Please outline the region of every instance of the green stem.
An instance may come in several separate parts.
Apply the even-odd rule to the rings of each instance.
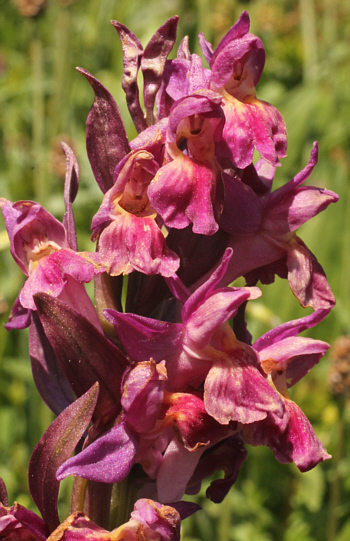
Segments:
[[[137,496],[139,489],[133,481],[132,476],[129,476],[119,483],[115,483],[113,486],[112,492],[110,514],[110,528],[111,530],[127,522],[130,518],[130,514],[133,510],[135,501],[137,500]]]
[[[71,499],[70,512],[73,513],[77,511],[84,512],[84,504],[87,484],[87,480],[80,477],[76,476],[74,480],[74,484],[73,486]]]

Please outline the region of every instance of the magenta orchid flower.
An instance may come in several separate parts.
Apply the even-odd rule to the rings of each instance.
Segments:
[[[93,306],[86,292],[83,284],[91,281],[95,275],[104,271],[96,255],[85,252],[78,253],[71,249],[68,243],[65,229],[62,224],[38,204],[30,201],[21,201],[14,203],[1,198],[1,207],[9,237],[11,254],[23,272],[28,277],[20,293],[11,315],[7,328],[23,328],[29,325],[28,311],[36,311],[36,306],[33,297],[36,293],[41,292],[47,293],[64,301],[82,311],[99,327],[101,327]]]
[[[320,309],[309,316],[283,324],[263,336],[254,343],[254,348],[258,354],[259,361],[269,380],[285,402],[285,416],[281,419],[270,413],[264,421],[244,427],[244,436],[247,442],[253,445],[268,445],[273,451],[276,459],[283,463],[295,462],[300,471],[308,471],[322,461],[331,458],[320,441],[316,436],[312,427],[305,415],[300,409],[290,398],[288,389],[304,377],[326,352],[330,346],[323,341],[297,336],[304,330],[312,327],[324,319],[331,309],[324,310]]]
[[[201,33],[200,38],[203,53],[209,63],[211,70],[211,75],[209,87],[223,96],[223,108],[226,120],[223,132],[223,143],[216,149],[219,159],[229,159],[237,168],[246,168],[253,160],[254,147],[264,159],[273,165],[280,165],[280,159],[286,156],[287,139],[285,125],[282,117],[276,108],[269,104],[256,98],[256,86],[261,76],[265,61],[265,52],[261,40],[249,32],[250,19],[247,12],[243,12],[240,18],[224,37],[214,52],[211,46]]]
[[[214,444],[229,435],[231,431],[219,425],[205,410],[201,392],[183,393],[171,393],[164,391],[167,378],[164,362],[157,364],[152,360],[147,362],[142,362],[129,372],[123,384],[123,393],[122,400],[123,412],[118,424],[84,448],[82,452],[66,461],[57,471],[57,478],[60,480],[69,475],[77,475],[91,480],[109,483],[121,481],[127,476],[134,463],[140,463],[150,479],[156,479],[158,498],[162,501],[176,501],[180,500],[199,460],[206,447]],[[182,475],[172,479],[175,456],[182,461]]]
[[[141,361],[144,356],[152,356],[157,360],[165,359],[168,375],[168,390],[179,391],[189,385],[198,390],[204,382],[204,403],[207,413],[222,425],[228,425],[232,422],[250,423],[266,417],[268,411],[274,411],[278,416],[283,416],[284,407],[277,393],[272,389],[259,365],[255,352],[251,347],[237,340],[233,331],[227,321],[236,314],[240,305],[247,300],[259,297],[261,293],[258,288],[215,288],[225,274],[232,253],[228,250],[221,264],[208,280],[190,296],[183,285],[179,288],[180,281],[169,281],[178,297],[185,302],[181,313],[182,323],[163,323],[131,314],[121,314],[112,310],[105,310],[105,317],[113,323],[127,353],[136,360]]]
[[[295,232],[300,226],[338,200],[338,195],[329,190],[307,186],[299,186],[308,178],[317,162],[318,152],[317,142],[315,143],[307,166],[285,185],[272,192],[261,196],[255,193],[251,187],[235,177],[225,176],[225,187],[228,199],[220,220],[220,226],[231,235],[228,245],[234,250],[234,256],[230,261],[223,285],[231,282],[243,274],[253,283],[260,279],[265,283],[271,282],[275,272],[288,278],[290,288],[303,307],[310,306],[315,310],[335,305],[335,300],[323,270],[315,257]],[[267,177],[273,178],[273,167],[268,174],[267,167],[260,163],[257,168],[268,187]],[[239,200],[244,200],[246,207],[238,209],[235,203]]]
[[[71,148],[62,143],[66,161],[64,196],[65,214],[61,223],[36,202],[0,200],[13,258],[27,277],[5,327],[21,329],[29,326],[29,351],[34,382],[46,405],[57,415],[35,447],[29,463],[28,476],[30,494],[43,519],[17,504],[9,508],[5,484],[0,478],[0,539],[31,541],[180,541],[180,521],[198,510],[199,506],[182,500],[186,494],[197,494],[208,477],[206,497],[219,504],[234,484],[247,454],[245,443],[268,446],[281,464],[294,462],[302,473],[330,457],[305,415],[291,397],[289,389],[309,373],[330,347],[327,343],[300,335],[323,320],[336,303],[323,269],[297,234],[298,228],[339,199],[333,191],[304,184],[317,163],[317,142],[306,167],[282,187],[272,191],[275,170],[286,153],[287,137],[283,118],[274,106],[258,99],[256,90],[265,64],[265,49],[259,38],[249,32],[250,18],[245,11],[214,49],[201,33],[198,39],[209,68],[204,68],[200,56],[190,53],[188,36],[181,41],[176,58],[167,59],[176,41],[177,15],[158,28],[145,48],[134,34],[120,22],[111,21],[121,40],[124,65],[122,85],[138,136],[130,142],[118,107],[111,93],[88,71],[78,68],[93,89],[94,100],[87,119],[87,155],[103,200],[91,223],[92,239],[97,241],[96,253],[79,252],[73,210],[79,179],[78,163]],[[257,282],[272,283],[276,274],[286,279],[302,307],[312,307],[311,315],[276,326],[253,343],[245,317],[247,302],[261,297]],[[61,523],[58,502],[61,480],[74,475],[70,516]],[[96,308],[84,288],[93,279]],[[238,278],[246,279],[246,287],[231,286]],[[255,153],[261,157],[253,164]]]
[[[215,142],[220,141],[224,120],[223,113],[221,107],[221,96],[210,91],[201,91],[178,100],[171,109],[167,128],[166,147],[168,158],[167,163],[160,168],[149,186],[148,193],[151,205],[160,215],[167,226],[182,229],[192,223],[194,233],[206,235],[211,235],[218,230],[218,220],[222,210],[223,202],[223,186],[221,176],[221,169],[215,160]]]
[[[157,214],[151,206],[148,195],[148,187],[160,167],[151,153],[146,150],[133,150],[118,165],[114,174],[114,186],[106,192],[101,206],[98,212],[94,217],[92,223],[92,240],[98,239],[98,248],[101,261],[108,273],[112,276],[127,274],[135,270],[148,274],[159,274],[169,277],[175,273],[179,265],[179,259],[176,254],[167,248],[164,236],[156,221]]]

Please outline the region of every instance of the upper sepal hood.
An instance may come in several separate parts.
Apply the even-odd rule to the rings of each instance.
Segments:
[[[49,254],[59,248],[69,249],[69,245],[67,240],[66,231],[63,225],[39,204],[32,201],[19,201],[12,203],[5,199],[1,198],[0,203],[6,226],[10,242],[10,250],[13,257],[23,272],[28,276],[29,272],[30,261],[36,261],[44,250]]]
[[[151,153],[144,149],[132,150],[120,163],[116,168],[114,174],[114,185],[105,194],[99,210],[92,220],[92,240],[98,238],[98,251],[100,260],[108,273],[112,276],[129,273],[135,270],[148,274],[160,274],[164,276],[172,276],[179,266],[179,259],[176,254],[167,248],[164,236],[156,221],[156,211],[151,207],[148,196],[148,187],[160,167]]]
[[[264,47],[260,39],[249,32],[250,20],[247,12],[243,12],[238,20],[222,39],[213,53],[208,56],[209,64],[212,72],[210,82],[212,87],[219,89],[223,87],[232,95],[237,98],[243,100],[255,87],[258,83],[262,74],[265,62],[265,52]],[[204,37],[201,33],[200,39],[206,51]]]

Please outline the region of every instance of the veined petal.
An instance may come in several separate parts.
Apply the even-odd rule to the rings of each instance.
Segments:
[[[321,442],[316,436],[312,427],[305,415],[293,401],[289,400],[285,400],[286,413],[282,421],[271,414],[265,421],[248,426],[244,430],[244,436],[247,442],[253,445],[268,445],[274,453],[275,458],[283,464],[288,463],[295,462],[300,471],[304,472],[308,471],[314,467],[320,462],[331,458]]]
[[[223,131],[223,142],[217,148],[217,153],[219,158],[230,158],[235,165],[240,169],[244,169],[252,163],[253,159],[254,147],[260,153],[261,157],[273,165],[279,165],[279,159],[286,155],[287,140],[285,125],[281,115],[276,108],[266,102],[251,98],[244,103],[225,93],[224,111],[226,120]]]
[[[35,270],[27,280],[24,285],[20,293],[19,298],[22,306],[28,309],[35,310],[36,308],[33,297],[36,293],[41,292],[46,293],[57,298],[62,291],[65,285],[65,281],[61,273],[61,269],[48,259],[49,255],[47,258],[40,260]]]
[[[107,270],[113,277],[122,274],[128,274],[134,270],[137,270],[146,274],[160,274],[167,277],[173,275],[179,267],[179,259],[175,253],[168,249],[163,235],[152,217],[137,217],[128,213],[124,213],[116,216],[109,226],[102,232],[99,242],[99,253],[102,261]]]
[[[330,347],[326,342],[305,337],[296,337],[288,337],[283,339],[260,351],[259,356],[261,362],[272,359],[278,363],[284,363],[296,356],[303,355],[311,355],[316,353],[320,353],[324,354]]]
[[[216,155],[219,161],[223,158],[229,158],[237,168],[243,169],[250,165],[253,161],[254,147],[254,141],[251,126],[251,119],[250,110],[243,102],[228,96],[223,105],[224,112],[226,121],[223,129],[222,140],[216,147]]]
[[[286,157],[287,143],[287,136],[286,127],[282,116],[276,108],[269,103],[250,97],[246,104],[250,108],[251,120],[251,127],[253,131],[254,145],[260,156],[273,165],[280,165],[280,158]]]
[[[309,338],[292,336],[281,340],[262,350],[259,354],[259,360],[267,374],[271,371],[280,369],[285,370],[285,374],[287,387],[291,387],[309,372],[314,365],[318,363],[321,358],[331,346],[325,342]]]
[[[223,353],[221,358],[215,361],[206,378],[204,388],[204,401],[207,412],[221,424],[227,424],[231,421],[236,421],[245,424],[264,419],[270,411],[282,418],[284,410],[284,405],[279,395],[269,384],[257,368],[255,354],[251,348],[240,343],[230,355]]]
[[[49,294],[55,297],[59,297],[67,283],[69,277],[73,278],[76,282],[80,283],[84,282],[87,283],[91,281],[95,274],[95,266],[84,258],[71,250],[62,249],[46,256],[39,260],[25,283],[19,296],[20,301],[23,307],[35,311],[36,307],[32,296],[40,292]]]

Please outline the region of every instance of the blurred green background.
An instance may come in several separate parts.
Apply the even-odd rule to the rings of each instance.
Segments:
[[[304,410],[334,459],[303,475],[292,465],[279,465],[267,448],[249,448],[249,456],[230,495],[219,507],[203,499],[203,493],[197,498],[205,510],[183,523],[183,540],[188,541],[217,539],[221,541],[347,541],[350,537],[350,411],[348,397],[350,393],[350,345],[344,339],[339,345],[339,337],[350,335],[350,91],[350,3],[346,0],[167,0],[74,0],[2,0],[0,20],[0,195],[11,200],[35,199],[61,220],[63,213],[63,186],[65,161],[58,142],[64,140],[74,148],[80,167],[80,188],[75,207],[80,249],[90,249],[89,232],[91,219],[102,198],[90,169],[85,150],[85,121],[93,99],[92,90],[84,78],[75,71],[75,66],[84,67],[99,79],[113,94],[120,108],[130,139],[135,135],[126,107],[121,85],[122,55],[119,39],[109,20],[117,19],[131,29],[145,45],[158,27],[174,14],[179,14],[178,41],[188,33],[192,52],[200,53],[196,34],[202,31],[215,46],[245,8],[251,15],[251,31],[262,39],[266,50],[266,67],[257,90],[258,97],[278,107],[285,119],[289,136],[288,153],[276,175],[277,186],[286,182],[306,164],[314,140],[319,140],[320,162],[308,182],[336,191],[341,199],[303,227],[299,234],[324,266],[338,304],[324,323],[309,332],[310,336],[336,344],[332,352],[292,392],[292,397]],[[34,509],[28,493],[27,470],[30,454],[51,420],[51,414],[42,403],[32,383],[25,331],[8,333],[0,326],[0,475],[6,481],[10,499]],[[249,312],[250,329],[255,338],[277,324],[306,314],[291,293],[285,281],[277,279],[274,285],[263,287],[262,299],[253,302]],[[23,281],[23,277],[8,252],[8,242],[2,219],[0,223],[0,315],[4,323]],[[60,497],[61,519],[68,513],[69,485],[64,483]]]

